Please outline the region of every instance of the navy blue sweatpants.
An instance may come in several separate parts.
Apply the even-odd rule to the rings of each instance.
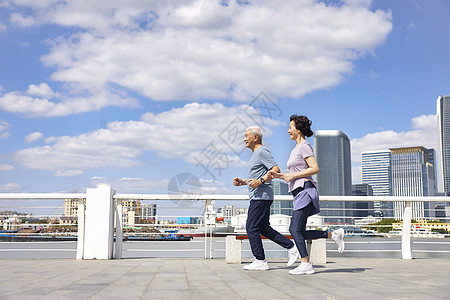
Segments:
[[[309,205],[299,210],[294,210],[289,230],[294,240],[301,257],[305,257],[309,255],[308,254],[306,245],[305,240],[311,239],[326,238],[328,237],[328,231],[306,230],[307,219],[311,214],[314,209],[312,201]]]
[[[247,232],[252,252],[254,257],[259,260],[265,260],[265,255],[261,238],[261,235],[271,240],[284,248],[288,249],[293,247],[294,243],[286,237],[275,230],[270,225],[269,219],[270,215],[270,207],[273,201],[271,200],[251,200],[249,206],[246,227]]]

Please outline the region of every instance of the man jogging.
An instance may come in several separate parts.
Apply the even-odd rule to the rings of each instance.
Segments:
[[[259,127],[254,126],[247,129],[244,140],[246,147],[254,151],[248,163],[248,179],[234,178],[233,183],[235,186],[248,185],[250,202],[246,224],[246,228],[252,252],[255,259],[250,265],[243,266],[245,270],[268,270],[269,267],[265,257],[261,236],[262,235],[276,243],[282,247],[288,249],[288,254],[289,260],[287,264],[289,266],[293,265],[299,256],[297,249],[292,241],[272,228],[269,221],[270,213],[270,207],[274,199],[274,192],[267,172],[271,171],[279,173],[280,169],[277,165],[275,160],[269,150],[262,145],[262,133]]]

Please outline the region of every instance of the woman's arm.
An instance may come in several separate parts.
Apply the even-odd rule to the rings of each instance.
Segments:
[[[316,160],[314,156],[310,156],[305,158],[305,160],[308,166],[308,168],[302,171],[293,173],[275,173],[272,171],[269,172],[269,176],[273,176],[273,178],[279,178],[284,180],[287,182],[300,178],[309,177],[319,173],[319,168]]]

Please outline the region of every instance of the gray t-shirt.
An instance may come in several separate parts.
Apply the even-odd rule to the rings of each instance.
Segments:
[[[258,179],[262,177],[272,168],[277,165],[275,160],[269,150],[265,147],[261,146],[254,152],[248,163],[248,175],[247,179]],[[274,200],[274,195],[272,186],[270,182],[266,182],[266,183],[259,186],[258,188],[254,189],[249,186],[249,196],[250,200]]]

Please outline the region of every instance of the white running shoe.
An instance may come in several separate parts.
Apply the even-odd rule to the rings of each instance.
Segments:
[[[299,253],[296,246],[294,245],[292,248],[288,249],[288,255],[289,261],[288,259],[287,266],[289,267],[293,265],[299,257]]]
[[[262,260],[254,259],[254,261],[250,264],[243,267],[244,268],[242,269],[255,271],[260,270],[269,270],[269,268],[268,264],[266,260]]]
[[[341,253],[344,251],[345,246],[344,239],[344,235],[345,233],[343,227],[332,232],[332,241],[333,239],[338,247],[338,252]]]
[[[314,269],[311,263],[300,262],[302,263],[297,267],[294,269],[289,271],[289,274],[294,275],[298,275],[305,274],[310,275],[315,273]]]

